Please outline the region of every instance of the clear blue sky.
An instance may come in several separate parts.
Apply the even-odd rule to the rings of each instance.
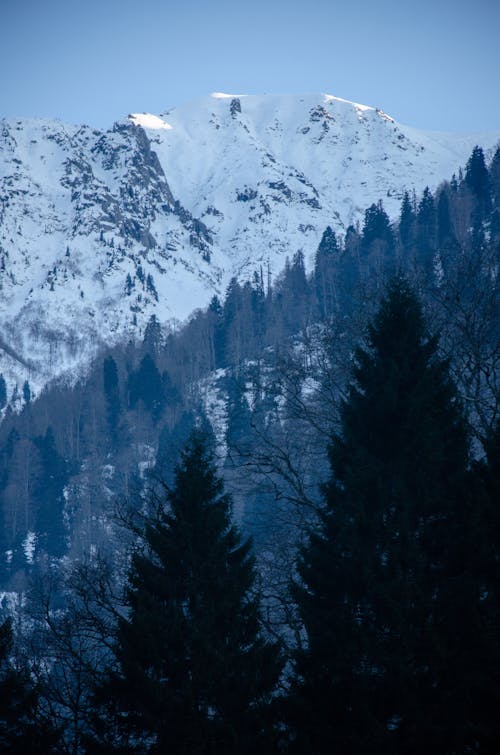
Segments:
[[[0,0],[0,116],[42,116],[106,127],[130,112],[158,112],[213,91],[241,93],[293,93],[324,92],[382,108],[398,121],[426,129],[465,131],[500,129],[500,0],[217,0]]]

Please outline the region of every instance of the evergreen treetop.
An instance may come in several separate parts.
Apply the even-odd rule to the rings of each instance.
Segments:
[[[295,589],[308,643],[297,655],[297,681],[292,698],[297,750],[309,753],[412,752],[461,752],[474,739],[467,721],[468,660],[473,656],[469,632],[477,612],[477,591],[473,590],[468,555],[474,550],[467,533],[468,504],[466,499],[468,450],[465,420],[445,363],[438,357],[436,339],[428,337],[419,301],[401,277],[393,281],[369,330],[366,347],[357,349],[353,383],[341,414],[341,433],[333,437],[330,448],[332,476],[324,491],[325,507],[319,532],[312,534],[298,565],[302,582]],[[467,623],[467,632],[459,632],[460,621]]]
[[[491,209],[491,192],[490,177],[486,166],[483,149],[476,145],[474,148],[466,166],[465,181],[474,194],[484,211]]]
[[[163,486],[156,512],[145,520],[144,545],[133,554],[127,593],[130,615],[120,621],[117,639],[118,673],[111,674],[108,684],[101,690],[101,696],[112,700],[113,716],[101,723],[100,737],[105,743],[107,731],[120,731],[119,741],[141,741],[149,752],[190,753],[252,753],[259,749],[269,751],[272,738],[269,717],[271,697],[281,670],[281,663],[277,647],[263,638],[259,626],[259,603],[254,593],[255,569],[249,541],[244,541],[231,521],[231,500],[225,493],[204,440],[196,430],[182,453],[171,490]]]
[[[38,694],[30,679],[28,670],[18,671],[8,659],[12,649],[13,640],[12,621],[8,618],[0,624],[0,751],[6,755],[44,755],[49,752],[58,752],[57,742],[59,733],[38,716]]]

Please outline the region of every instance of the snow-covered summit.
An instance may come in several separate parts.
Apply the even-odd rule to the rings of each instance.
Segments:
[[[195,307],[206,305],[213,293],[222,293],[231,275],[248,276],[263,263],[278,273],[287,257],[301,248],[309,262],[327,224],[342,232],[351,223],[361,219],[364,208],[381,198],[389,214],[396,216],[404,189],[433,187],[463,166],[476,143],[489,150],[499,141],[500,132],[459,136],[424,132],[399,124],[380,110],[326,94],[290,95],[238,95],[215,93],[160,114],[132,114],[106,131],[45,120],[4,120],[0,122],[0,370],[7,378],[10,392],[27,377],[36,391],[53,376],[87,362],[99,346],[141,334],[152,313],[161,321],[186,318]]]

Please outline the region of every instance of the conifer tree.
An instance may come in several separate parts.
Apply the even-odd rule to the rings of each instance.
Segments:
[[[428,276],[432,278],[433,272],[434,257],[437,245],[436,211],[434,199],[429,187],[425,187],[422,196],[418,205],[417,216],[417,236],[416,241],[418,257]]]
[[[7,402],[7,392],[6,383],[3,374],[0,373],[0,410],[4,408]]]
[[[248,453],[252,438],[252,421],[250,408],[245,395],[245,385],[243,379],[234,375],[228,378],[226,409],[227,418],[226,441],[228,448],[228,454],[234,460]]]
[[[315,256],[314,279],[316,296],[320,318],[327,319],[331,317],[335,309],[338,304],[338,300],[335,283],[335,274],[340,255],[338,243],[334,232],[329,225],[325,230],[323,234]]]
[[[279,305],[281,323],[283,332],[287,334],[295,333],[306,324],[309,313],[309,288],[305,268],[304,253],[300,250],[294,254],[291,263],[287,258],[284,270],[280,277],[277,300]]]
[[[452,228],[450,215],[448,195],[446,188],[443,188],[440,193],[437,204],[437,238],[439,249],[443,249],[450,243],[454,242],[454,236]]]
[[[474,148],[466,166],[465,178],[465,182],[470,188],[478,203],[481,216],[490,211],[491,207],[491,194],[490,177],[485,162],[484,153],[481,147],[476,145]]]
[[[244,319],[244,300],[243,289],[234,276],[229,282],[224,302],[222,315],[223,325],[220,336],[224,346],[224,356],[223,367],[232,364],[239,365],[244,357],[244,334],[248,326],[248,322]]]
[[[409,253],[414,242],[416,215],[409,195],[406,190],[402,199],[399,223],[399,234],[402,246],[406,253],[406,255]]]
[[[341,308],[344,312],[348,312],[352,313],[356,307],[356,299],[361,279],[360,253],[361,239],[357,229],[351,225],[346,230],[344,241],[344,249],[338,264],[338,292],[341,299]]]
[[[223,311],[222,305],[218,297],[214,295],[210,302],[207,315],[211,334],[211,343],[213,351],[213,368],[219,367],[225,363],[225,346],[226,332],[224,324]]]
[[[493,205],[496,209],[500,209],[500,145],[496,150],[490,165],[490,179]]]
[[[162,333],[161,326],[155,314],[152,314],[146,326],[144,334],[143,343],[145,350],[154,357],[158,357],[157,356],[161,347],[162,339]],[[148,279],[152,277],[149,275]]]
[[[28,672],[19,672],[10,662],[9,657],[13,640],[12,623],[10,619],[6,619],[0,626],[0,751],[6,755],[45,755],[50,752],[56,752],[57,732],[48,724],[37,717],[38,695],[30,680]]]
[[[500,549],[500,420],[485,441],[486,456],[480,461],[475,463],[472,472],[473,484],[468,521],[468,530],[474,547],[471,554],[473,569],[473,586],[478,597],[474,621],[462,622],[457,629],[469,634],[473,651],[469,656],[465,687],[470,708],[467,712],[473,740],[477,743],[477,751],[489,753],[497,750],[500,739],[500,723],[498,715],[500,708],[500,560],[498,556]]]
[[[29,403],[31,400],[31,391],[30,386],[28,381],[26,380],[23,385],[23,398],[26,403]]]
[[[117,642],[118,673],[112,673],[100,696],[112,701],[109,710],[115,709],[115,717],[101,722],[102,752],[133,751],[193,755],[200,753],[217,755],[267,752],[271,750],[270,701],[282,666],[276,645],[263,639],[259,626],[259,603],[252,593],[256,574],[249,541],[243,541],[230,519],[231,500],[223,491],[223,483],[216,473],[207,446],[198,432],[194,432],[181,457],[172,489],[165,489],[157,513],[147,519],[144,534],[144,547],[133,554],[127,594],[131,614],[119,623]],[[91,752],[100,751],[94,742]]]
[[[157,455],[153,475],[155,479],[161,479],[169,487],[173,484],[175,468],[181,452],[188,440],[196,424],[196,418],[193,412],[184,411],[172,429],[166,423],[159,434]]]
[[[490,227],[491,241],[499,245],[500,237],[500,147],[497,147],[490,165],[490,174],[492,205],[492,210],[490,222]]]
[[[142,359],[138,369],[130,374],[128,382],[130,407],[134,409],[138,402],[142,400],[147,410],[150,411],[154,421],[158,420],[162,413],[165,405],[164,387],[160,373],[153,359],[148,352]]]
[[[121,408],[118,373],[116,362],[110,354],[104,359],[103,366],[103,381],[104,393],[106,402],[107,418],[113,442],[116,444],[117,440],[119,421]]]
[[[56,445],[53,429],[49,425],[44,436],[38,436],[33,439],[34,444],[38,450],[40,459],[40,470],[33,487],[33,497],[36,515],[36,529],[40,545],[49,555],[57,557],[63,556],[67,548],[64,518],[64,489],[71,475],[72,467],[69,461],[59,454]]]
[[[478,546],[468,535],[472,512],[467,481],[468,446],[464,418],[445,363],[438,358],[436,340],[428,337],[419,302],[403,279],[394,280],[368,333],[367,347],[357,349],[353,385],[341,412],[341,433],[333,437],[330,448],[332,478],[324,490],[325,506],[319,531],[313,534],[299,561],[300,584],[296,588],[297,601],[307,635],[307,646],[298,653],[292,703],[297,752],[307,753],[438,753],[476,751],[477,729],[469,717],[475,713],[468,690],[488,687],[485,663],[474,673],[478,655],[473,649],[482,622],[478,619],[479,593],[471,555]]]
[[[264,288],[263,272],[261,267],[259,272],[255,271],[253,281],[251,296],[251,314],[253,330],[253,348],[259,353],[263,348],[266,325],[265,300],[266,300]]]
[[[389,218],[380,200],[377,204],[372,204],[365,212],[363,229],[361,241],[361,258],[364,271],[374,278],[376,282],[382,280],[384,273],[394,265],[394,239]]]

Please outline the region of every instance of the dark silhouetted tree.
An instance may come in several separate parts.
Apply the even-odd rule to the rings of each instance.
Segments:
[[[465,182],[472,192],[477,202],[480,216],[483,217],[491,210],[491,186],[489,173],[485,162],[484,153],[481,147],[475,146],[469,159],[466,165],[465,178]]]
[[[109,356],[104,359],[103,368],[103,379],[104,393],[106,404],[107,419],[113,441],[116,445],[118,438],[118,430],[121,408],[119,385],[118,372],[116,363],[112,356]]]
[[[399,226],[399,236],[406,256],[412,251],[415,240],[416,214],[413,203],[408,192],[404,192],[400,213]]]
[[[335,278],[336,270],[339,261],[340,251],[335,233],[329,225],[325,230],[317,250],[315,258],[314,279],[316,298],[319,311],[319,315],[321,319],[329,319],[333,314],[338,305],[338,297]]]
[[[0,410],[4,408],[7,402],[7,392],[6,383],[3,374],[0,374]]]
[[[341,433],[333,437],[330,449],[332,477],[324,491],[325,507],[319,532],[312,534],[298,564],[302,582],[295,589],[308,643],[297,655],[297,680],[293,697],[297,751],[307,753],[407,753],[475,751],[480,729],[470,689],[490,689],[487,664],[475,647],[482,630],[478,584],[474,576],[476,543],[469,533],[472,512],[468,492],[468,449],[465,421],[445,363],[438,358],[436,339],[428,337],[419,302],[403,280],[393,281],[369,330],[367,346],[357,350],[353,385],[341,411]]]
[[[6,619],[0,626],[0,751],[6,755],[45,755],[50,752],[57,752],[57,733],[43,718],[38,716],[38,696],[30,679],[28,671],[20,672],[12,664],[9,659],[13,641],[12,623],[10,619]]]
[[[64,507],[65,503],[64,490],[71,473],[71,466],[67,460],[60,455],[56,447],[53,429],[49,426],[44,436],[37,436],[33,441],[39,453],[40,467],[33,488],[33,497],[36,515],[36,529],[41,547],[51,556],[60,557],[66,552],[67,547],[64,520]]]
[[[25,402],[25,403],[29,403],[31,399],[31,391],[30,386],[28,381],[25,381],[23,385],[23,389],[22,394],[23,392],[23,398]]]
[[[102,752],[110,752],[134,741],[141,752],[192,754],[203,753],[242,755],[272,750],[271,700],[281,669],[280,655],[276,645],[263,639],[259,626],[259,605],[253,591],[256,574],[249,542],[242,540],[230,517],[231,503],[216,472],[204,442],[196,431],[183,452],[172,490],[165,490],[159,501],[157,512],[145,521],[144,547],[134,552],[127,591],[130,615],[120,621],[117,639],[118,672],[112,675],[99,694],[108,704],[108,716],[101,720]]]
[[[394,239],[388,216],[384,209],[381,200],[376,204],[372,204],[365,212],[364,222],[361,240],[361,260],[365,274],[376,277],[376,282],[381,281],[384,275],[394,264]]]
[[[152,314],[148,322],[144,334],[143,342],[145,350],[150,353],[153,358],[156,358],[159,352],[162,342],[162,335],[161,326],[155,314]]]
[[[159,418],[163,411],[165,404],[164,387],[161,375],[151,355],[148,353],[141,360],[138,370],[131,373],[128,380],[130,408],[135,408],[139,400],[142,401],[147,410],[150,412],[155,421]]]
[[[429,187],[425,187],[421,198],[418,204],[417,215],[416,253],[418,257],[419,266],[423,268],[429,278],[433,277],[434,269],[434,261],[437,245],[437,233],[436,212],[434,198]]]

